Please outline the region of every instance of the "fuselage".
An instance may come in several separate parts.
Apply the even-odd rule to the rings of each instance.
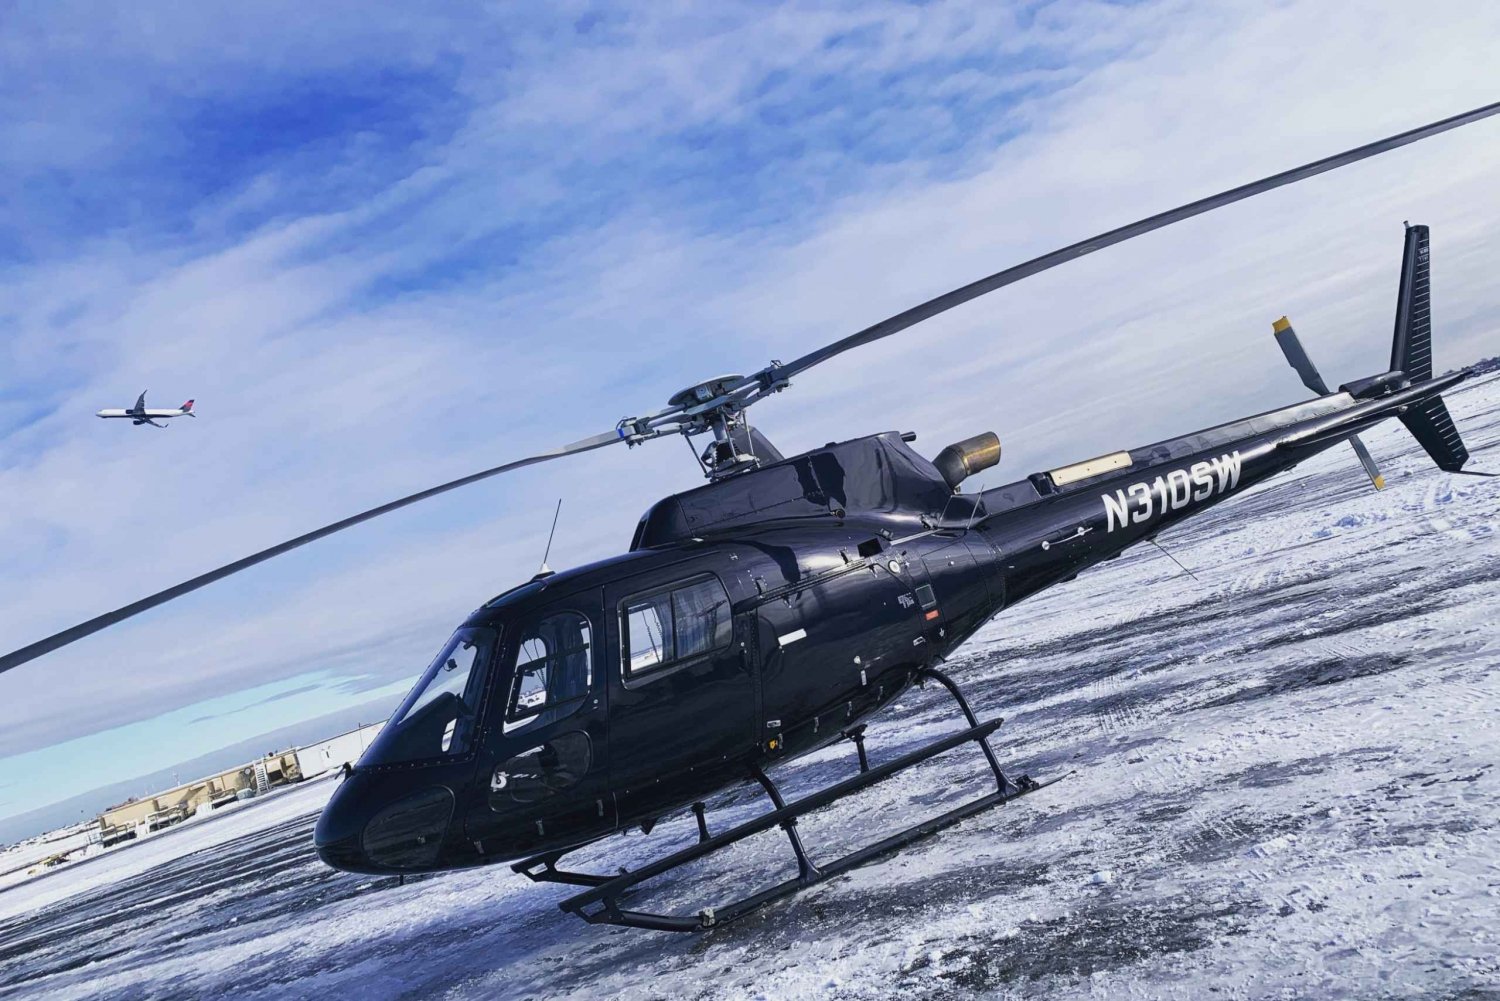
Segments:
[[[138,411],[119,408],[103,409],[96,412],[96,416],[102,418],[129,418],[133,419],[152,418],[171,418],[185,416],[190,412],[183,409],[146,409]]]
[[[1342,393],[1045,473],[982,493],[956,493],[894,433],[834,445],[659,502],[644,518],[630,554],[524,584],[476,610],[338,790],[316,827],[319,853],[334,866],[365,872],[421,871],[501,861],[577,845],[682,809],[748,774],[824,745],[898,698],[920,667],[943,659],[996,613],[1282,471],[1447,384],[1441,381],[1364,403]]]

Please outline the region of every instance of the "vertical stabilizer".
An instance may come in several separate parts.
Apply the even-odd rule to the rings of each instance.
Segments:
[[[1433,378],[1430,273],[1429,228],[1423,225],[1407,225],[1396,313],[1391,368],[1401,371],[1413,385]],[[1398,417],[1440,469],[1448,471],[1460,471],[1470,455],[1441,396],[1433,396],[1407,409]]]
[[[1431,326],[1429,230],[1426,225],[1406,226],[1405,242],[1396,313],[1391,369],[1403,372],[1412,383],[1432,379],[1432,331]]]

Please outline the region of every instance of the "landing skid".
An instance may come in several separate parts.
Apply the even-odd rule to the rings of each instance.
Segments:
[[[752,774],[766,792],[774,807],[771,811],[717,835],[710,835],[702,803],[692,806],[700,830],[698,843],[635,870],[610,877],[556,869],[561,852],[539,855],[512,866],[532,879],[586,886],[591,888],[559,903],[561,908],[590,922],[667,931],[699,931],[735,920],[754,910],[877,859],[972,816],[1051,784],[1035,782],[1025,775],[1013,781],[1005,776],[986,739],[1004,722],[998,718],[980,724],[957,686],[941,672],[929,668],[918,671],[918,677],[934,679],[953,695],[970,726],[885,763],[870,767],[863,745],[863,725],[846,733],[859,751],[860,773],[787,805],[778,787],[758,766]],[[811,859],[799,836],[796,819],[970,741],[979,745],[997,781],[998,790],[831,862],[817,864]],[[739,842],[778,825],[785,831],[799,870],[796,877],[719,908],[706,908],[691,916],[652,913],[621,908],[619,899],[641,883]]]

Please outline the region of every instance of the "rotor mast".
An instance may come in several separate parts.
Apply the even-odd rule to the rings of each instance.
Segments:
[[[690,386],[672,395],[665,409],[642,416],[622,419],[617,426],[620,436],[631,446],[669,434],[678,433],[689,439],[700,434],[713,434],[713,440],[699,459],[705,475],[713,482],[755,468],[766,461],[774,461],[781,456],[745,419],[743,411],[756,402],[791,385],[780,362],[773,360],[765,369],[748,376],[735,374],[721,375]]]

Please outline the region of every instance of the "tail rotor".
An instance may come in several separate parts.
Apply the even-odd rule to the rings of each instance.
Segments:
[[[1389,371],[1341,385],[1338,390],[1362,401],[1375,400],[1387,394],[1433,382],[1429,233],[1428,226],[1406,224],[1390,367]],[[1446,472],[1488,476],[1496,475],[1463,470],[1470,455],[1451,416],[1438,390],[1399,409],[1395,414],[1437,466]],[[1322,396],[1331,392],[1307,355],[1285,316],[1273,323],[1276,338],[1286,358],[1308,388]],[[1377,489],[1385,484],[1374,462],[1358,437],[1348,438]],[[1471,375],[1473,370],[1463,370],[1457,379]],[[1446,385],[1458,380],[1449,378]]]
[[[1320,396],[1329,395],[1330,390],[1304,349],[1287,317],[1283,316],[1273,323],[1274,336],[1289,364],[1297,372],[1305,386]],[[1385,480],[1375,460],[1361,439],[1356,435],[1348,440],[1376,490],[1384,490]]]

